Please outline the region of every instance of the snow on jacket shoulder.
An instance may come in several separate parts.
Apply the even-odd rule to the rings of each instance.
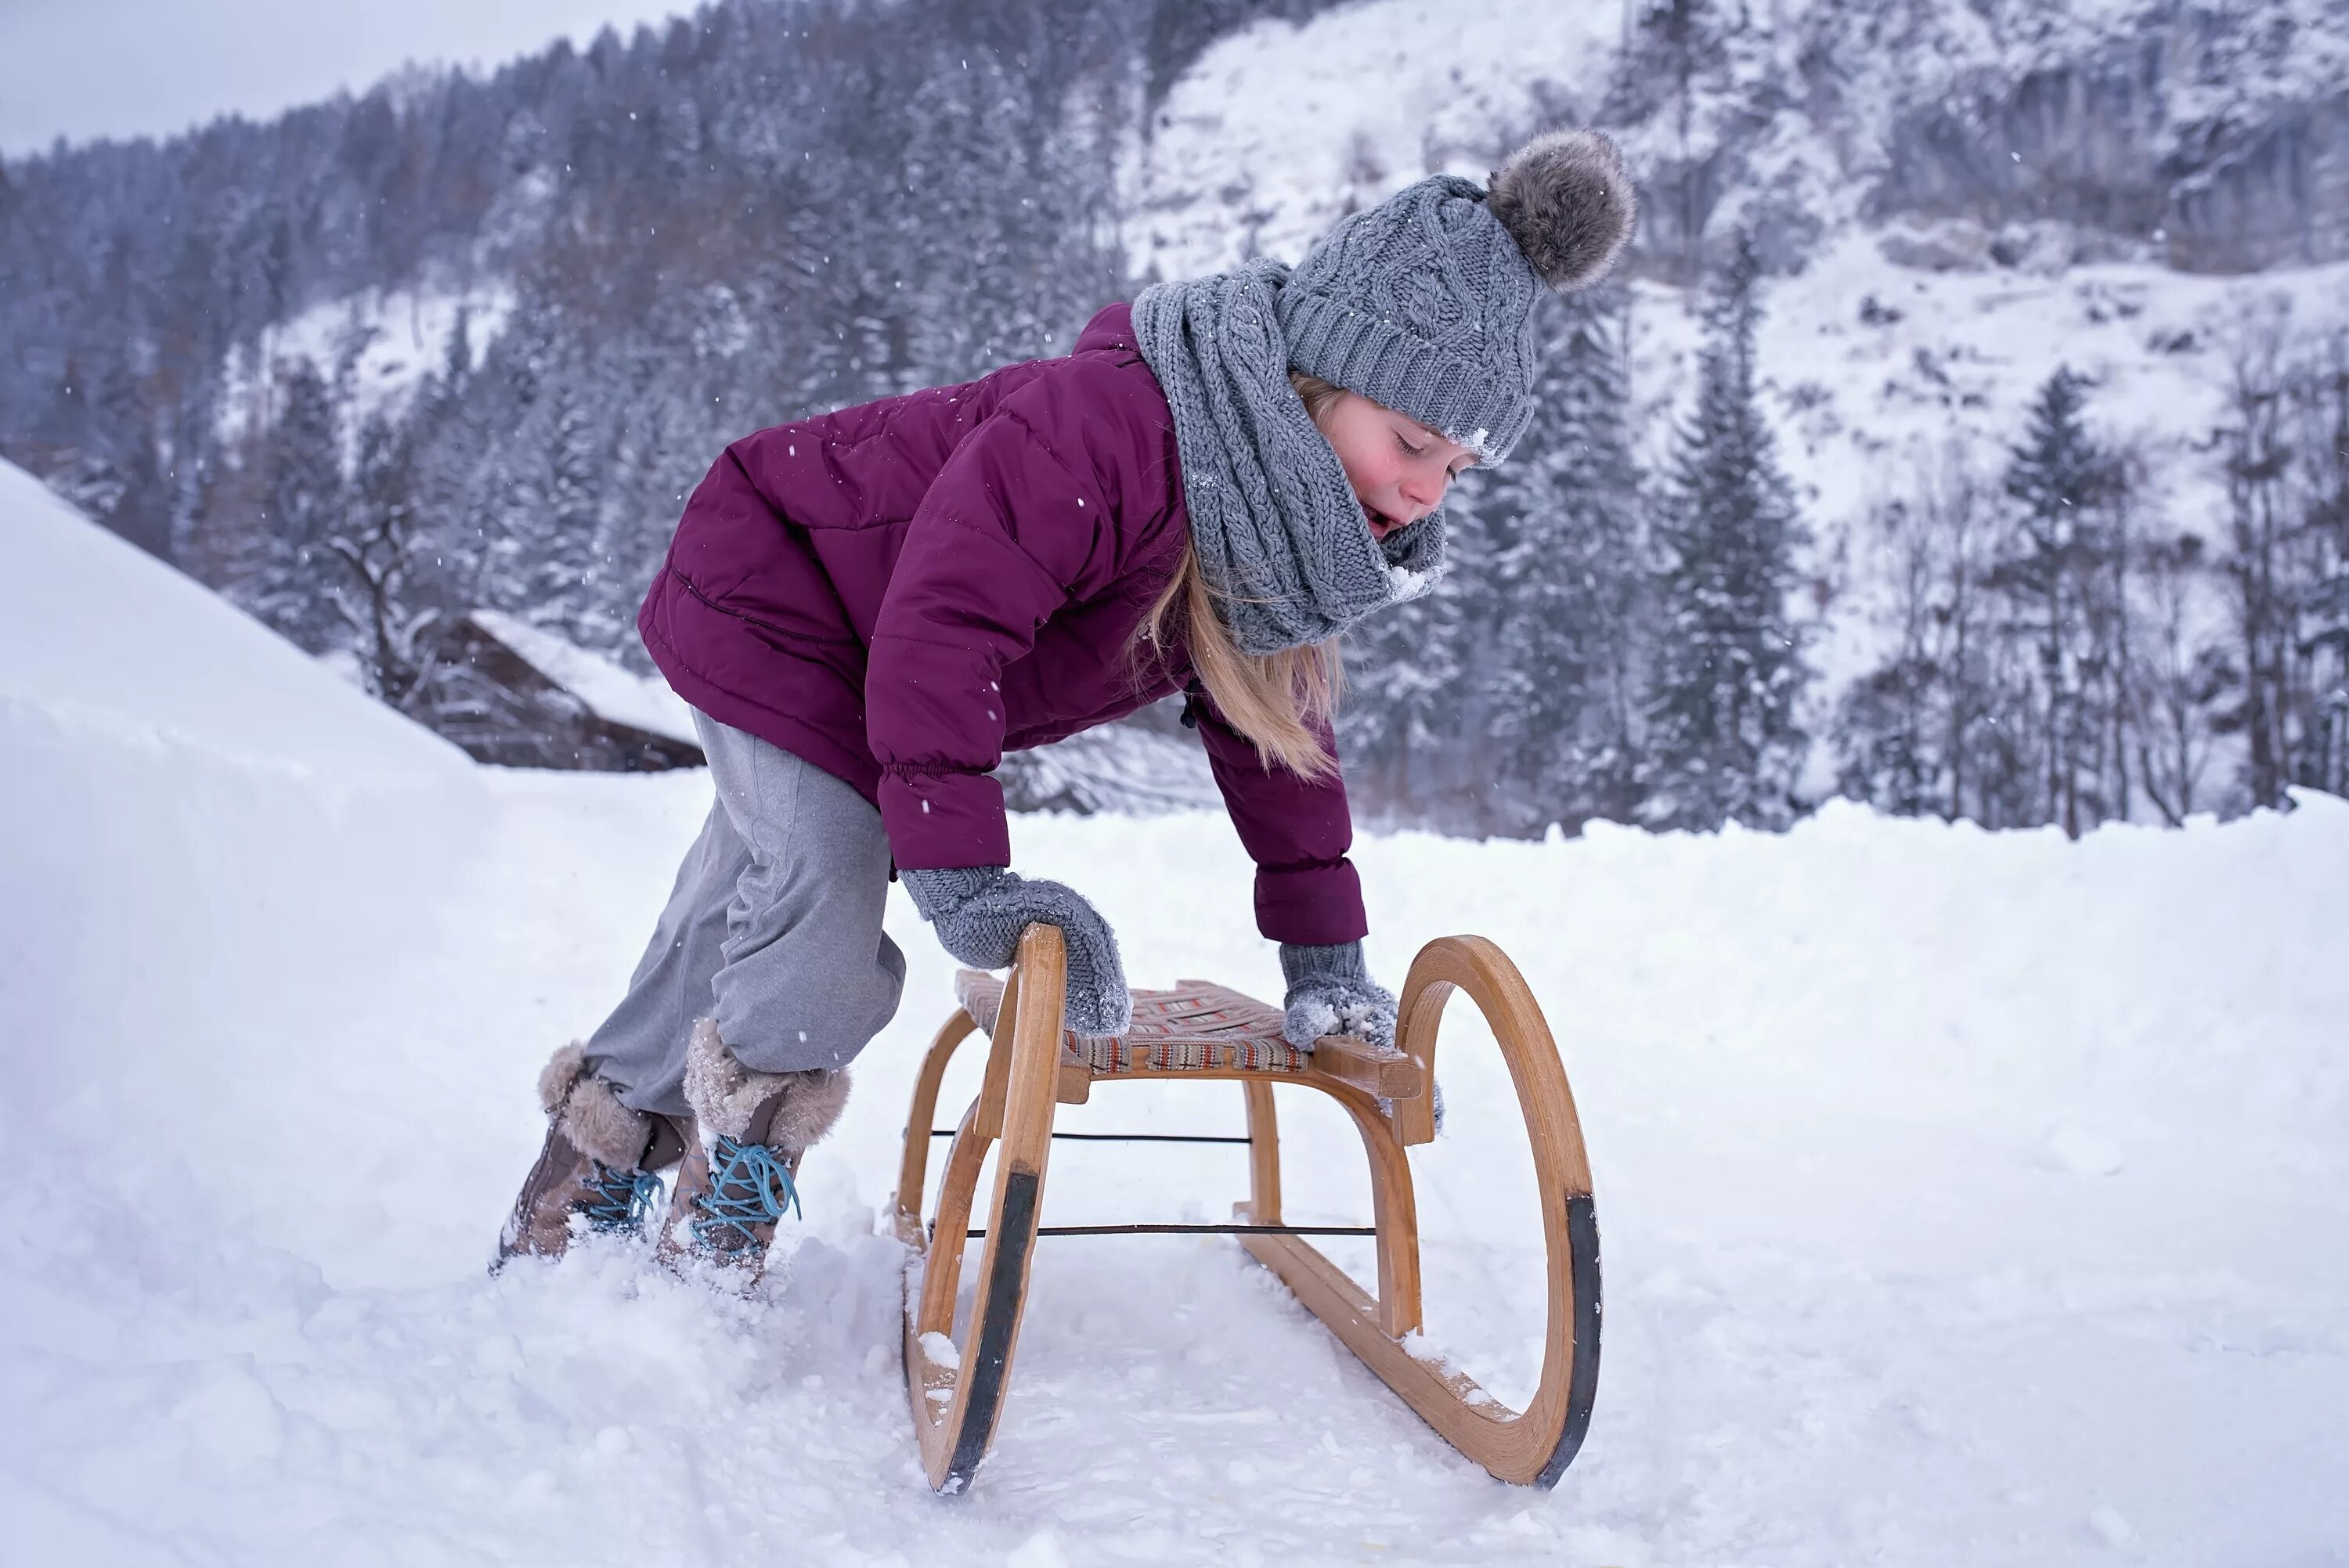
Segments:
[[[1127,306],[1097,314],[1069,356],[1010,365],[978,381],[892,398],[761,431],[731,444],[693,495],[638,623],[655,661],[688,702],[847,779],[878,805],[899,866],[1009,865],[1009,831],[994,769],[1005,750],[1036,746],[1127,714],[1192,681],[1186,655],[1136,661],[1133,634],[1178,565],[1188,533],[1170,410],[1133,344]],[[1330,943],[1362,934],[1359,886],[1345,855],[1350,835],[1342,784],[1268,771],[1221,719],[1200,726],[1240,837],[1257,862],[1259,929],[1280,940]]]

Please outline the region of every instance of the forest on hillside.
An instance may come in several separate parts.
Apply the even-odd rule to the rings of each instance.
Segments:
[[[163,143],[96,144],[0,164],[0,451],[312,652],[338,658],[385,701],[433,723],[442,634],[471,609],[501,610],[642,669],[633,615],[688,490],[724,444],[750,429],[1065,350],[1092,311],[1144,285],[1120,244],[1119,157],[1188,63],[1237,26],[1327,10],[1326,0],[722,0],[687,21],[546,51],[488,76],[416,75],[259,124],[230,120]],[[1601,817],[1660,827],[1783,826],[1836,790],[1899,812],[2067,830],[2281,802],[2292,784],[2349,793],[2349,338],[2246,326],[2224,418],[2198,445],[2228,499],[2213,526],[2178,528],[2083,377],[2059,371],[1997,451],[1958,449],[1893,480],[1875,523],[1898,547],[1896,645],[1880,665],[1826,693],[1810,655],[1825,606],[1806,569],[1811,525],[1778,460],[1755,348],[1772,252],[1738,226],[1688,218],[1689,171],[1661,170],[1681,222],[1630,270],[1686,286],[1705,321],[1695,397],[1668,431],[1636,428],[1626,385],[1630,290],[1611,287],[1548,309],[1542,415],[1507,468],[1464,485],[1452,508],[1454,568],[1437,588],[1350,643],[1342,749],[1365,817],[1467,833],[1531,834]],[[1679,115],[1751,18],[1719,0],[1660,0],[1635,8],[1600,119],[1610,126]],[[356,305],[323,351],[288,352],[289,321],[394,290],[504,302],[492,323],[462,305],[401,397],[363,397],[356,370],[384,325]]]

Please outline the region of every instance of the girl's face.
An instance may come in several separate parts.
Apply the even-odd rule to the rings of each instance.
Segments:
[[[1434,511],[1440,505],[1451,480],[1476,460],[1474,450],[1355,392],[1342,391],[1314,417],[1336,452],[1374,536],[1380,539]]]

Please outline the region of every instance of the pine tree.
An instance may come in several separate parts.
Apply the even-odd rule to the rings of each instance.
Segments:
[[[605,474],[595,416],[581,390],[567,379],[558,384],[549,400],[551,414],[545,458],[545,483],[539,515],[531,520],[534,550],[528,574],[530,587],[524,613],[534,622],[583,646],[602,649],[611,643],[609,619],[599,603],[605,566],[598,552],[601,541],[599,496]]]
[[[88,402],[91,419],[90,442],[105,454],[103,461],[119,492],[112,505],[93,515],[114,532],[164,560],[171,559],[171,497],[164,484],[155,440],[155,417],[125,351],[109,354],[95,377]]]
[[[329,647],[338,624],[326,598],[331,571],[322,551],[326,534],[339,525],[344,492],[339,411],[326,380],[310,360],[303,356],[280,368],[277,418],[258,443],[258,499],[262,509],[263,560],[241,596],[245,608],[277,632],[314,653]]]
[[[462,609],[494,608],[530,616],[544,585],[537,578],[546,540],[548,450],[553,422],[545,394],[555,367],[557,317],[542,300],[526,295],[458,397],[443,407],[429,469],[454,511],[448,526],[461,564],[451,579]]]
[[[2301,525],[2295,624],[2299,650],[2299,726],[2292,753],[2293,776],[2301,786],[2349,796],[2349,330],[2336,329],[2312,351],[2294,388],[2300,464]]]
[[[429,390],[440,397],[460,397],[471,377],[474,362],[471,337],[471,308],[470,304],[460,304],[456,313],[444,346],[442,361],[437,383]]]
[[[2073,838],[2105,815],[2126,815],[2127,800],[2111,799],[2105,742],[2117,695],[2116,582],[2112,573],[2118,551],[2109,510],[2119,483],[2113,461],[2090,438],[2084,418],[2085,383],[2066,367],[2058,367],[2033,401],[2023,441],[2012,451],[2004,489],[2016,508],[2013,530],[1992,579],[2013,608],[2009,631],[2033,649],[2038,686],[2034,726],[2041,737],[2042,820],[2054,820]]]
[[[1554,820],[1574,828],[1593,816],[1626,817],[1631,805],[1636,627],[1642,592],[1638,474],[1631,449],[1628,383],[1619,321],[1627,295],[1609,289],[1544,306],[1547,338],[1533,422],[1511,459],[1493,474],[1478,509],[1490,534],[1489,579],[1499,622],[1493,658],[1483,682],[1489,694],[1492,762],[1517,830],[1537,831]]]
[[[1795,705],[1811,674],[1802,655],[1803,631],[1787,603],[1795,581],[1794,552],[1807,541],[1788,481],[1776,467],[1772,434],[1760,406],[1754,348],[1760,312],[1755,292],[1757,267],[1751,242],[1741,234],[1708,314],[1709,342],[1702,355],[1695,415],[1678,429],[1657,531],[1661,558],[1655,584],[1658,646],[1646,698],[1641,819],[1658,828],[1712,829],[1732,820],[1756,826],[1783,826],[1797,811],[1796,779],[1809,740],[1796,721]]]
[[[493,443],[488,398],[476,396],[470,310],[460,308],[445,346],[440,371],[421,383],[405,415],[402,432],[409,446],[419,529],[430,542],[438,578],[454,613],[482,604],[479,591],[484,574],[485,538],[486,455]]]
[[[1488,553],[1480,515],[1473,506],[1448,504],[1445,568],[1423,594],[1369,617],[1342,639],[1347,680],[1339,733],[1348,773],[1371,818],[1476,830],[1483,803],[1462,799],[1481,767],[1483,745],[1465,746],[1482,712],[1475,678],[1490,639],[1491,616],[1479,614]]]

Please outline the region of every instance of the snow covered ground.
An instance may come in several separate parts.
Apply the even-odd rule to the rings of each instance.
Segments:
[[[1589,1137],[1607,1267],[1605,1362],[1589,1442],[1556,1492],[1506,1489],[1454,1456],[1226,1241],[1047,1241],[1000,1439],[971,1497],[942,1501],[921,1485],[896,1367],[898,1249],[878,1234],[915,1057],[947,1006],[949,965],[895,894],[889,918],[913,965],[903,1015],[865,1056],[846,1123],[807,1169],[808,1215],[760,1301],[721,1301],[616,1243],[487,1278],[481,1265],[539,1133],[533,1073],[615,998],[707,802],[702,776],[581,777],[478,769],[0,468],[0,1132],[12,1163],[0,1255],[0,1562],[36,1563],[1322,1563],[2337,1564],[2349,1561],[2349,1075],[2340,936],[2349,805],[2328,799],[2224,826],[1997,836],[1832,809],[1790,833],[1473,845],[1408,834],[1362,844],[1377,969],[1395,978],[1425,937],[1481,930],[1518,957],[1556,1025]],[[1498,1065],[1469,1028],[1445,1037],[1451,1130],[1420,1161],[1432,1338],[1505,1395],[1524,1393],[1537,1361],[1538,1274],[1528,1154]],[[1278,971],[1248,924],[1247,862],[1218,819],[1021,820],[1019,861],[1094,893],[1122,933],[1138,984],[1203,973],[1268,993]],[[1047,1191],[1053,1219],[1219,1216],[1245,1180],[1233,1150],[1061,1148]],[[1361,1216],[1361,1158],[1336,1120],[1286,1103],[1298,1216]],[[1236,1094],[1108,1087],[1072,1126],[1236,1130]]]

